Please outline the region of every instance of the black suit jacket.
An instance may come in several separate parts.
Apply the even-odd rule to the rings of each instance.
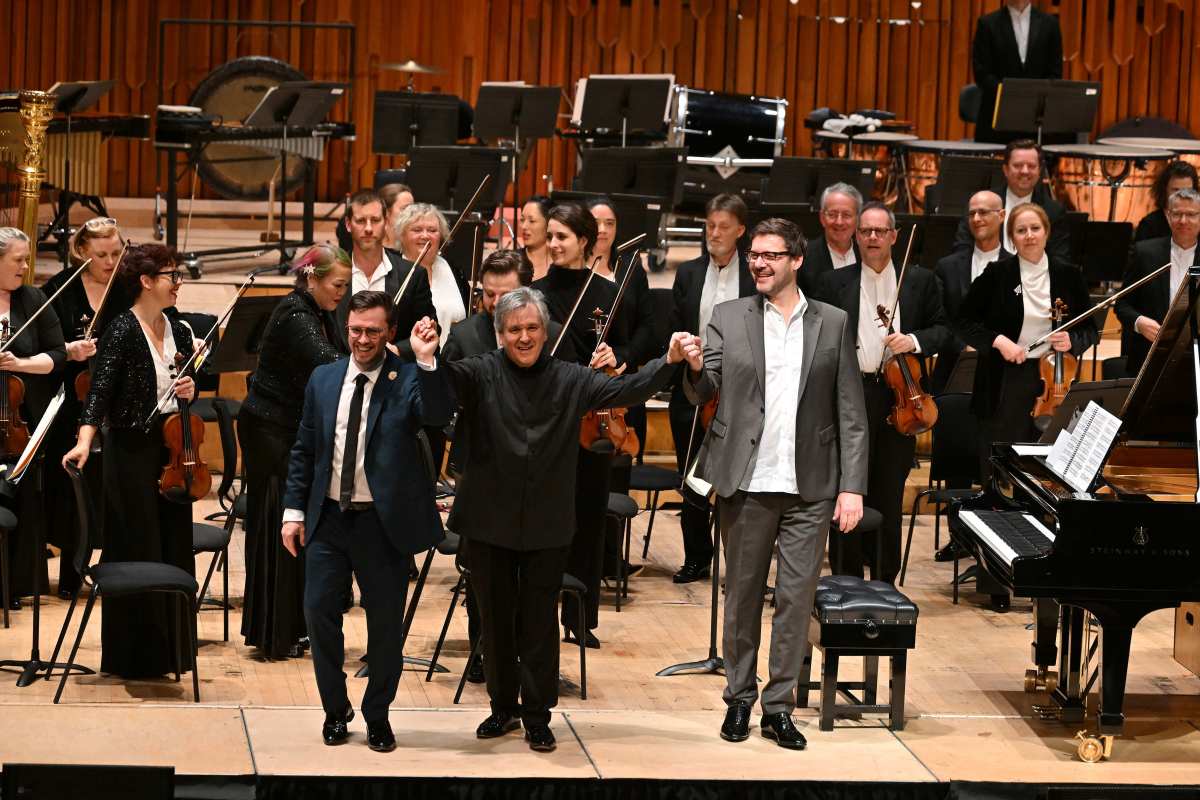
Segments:
[[[971,274],[973,249],[969,250],[957,250],[939,260],[935,267],[935,273],[940,282],[944,307],[949,321],[957,318],[962,304],[971,286]],[[965,344],[958,336],[952,335],[950,344],[939,353],[932,378],[934,392],[940,392],[944,387]],[[997,260],[1006,258],[1011,255],[1001,246]]]
[[[483,354],[498,349],[494,325],[494,318],[489,314],[480,312],[453,326],[440,355],[449,362]],[[556,352],[555,357],[575,364],[578,360],[570,339],[565,337]],[[547,332],[547,347],[552,347],[563,327],[557,322],[551,319]]]
[[[1010,13],[1006,7],[982,16],[978,21],[972,47],[973,78],[983,94],[975,134],[976,141],[1005,142],[1024,135],[1016,132],[998,133],[992,129],[992,119],[998,86],[1006,78],[1061,79],[1063,74],[1062,36],[1057,18],[1032,7],[1030,11],[1030,25],[1026,61],[1021,62]]]
[[[1161,323],[1170,305],[1170,271],[1127,295],[1117,302],[1115,311],[1122,327],[1122,353],[1127,359],[1127,373],[1133,376],[1137,373],[1149,351],[1151,343],[1133,328],[1137,318],[1143,315]],[[1170,236],[1138,242],[1133,249],[1133,256],[1122,279],[1122,285],[1128,286],[1170,261]],[[1200,263],[1195,257],[1193,263]],[[1196,252],[1200,256],[1200,246]]]
[[[822,233],[807,243],[805,258],[798,276],[798,280],[801,290],[807,296],[811,296],[818,291],[821,285],[822,276],[834,270],[826,238]],[[852,239],[852,247],[855,263],[861,263],[861,255],[856,241]]]
[[[1023,296],[1017,291],[1021,285],[1019,258],[1014,255],[992,263],[972,285],[960,307],[958,316],[953,322],[957,334],[981,355],[976,371],[971,408],[980,418],[990,418],[995,411],[1005,362],[999,351],[992,346],[996,336],[1002,334],[1014,342],[1019,338],[1024,316]],[[1051,258],[1049,264],[1051,301],[1061,298],[1068,306],[1068,315],[1072,317],[1092,306],[1082,272],[1072,264]],[[1098,341],[1099,335],[1093,320],[1089,319],[1075,326],[1070,332],[1073,353],[1078,356]]]
[[[409,339],[412,329],[416,322],[427,316],[436,321],[437,315],[433,302],[427,274],[424,269],[417,269],[399,302],[393,309],[393,321],[397,327],[394,341],[404,361],[414,361]],[[383,252],[393,268],[386,277],[384,291],[393,297],[414,265],[396,252],[386,248]],[[334,313],[344,349],[348,352],[347,322],[352,291],[347,291]]]
[[[943,306],[939,281],[933,273],[923,268],[910,266],[906,273],[904,283],[901,287],[899,300],[900,332],[914,335],[920,344],[920,357],[928,357],[948,347],[952,338],[948,320]],[[848,328],[857,339],[860,306],[861,276],[864,266],[860,264],[824,273],[818,288],[819,297],[848,313]]]
[[[1031,201],[1041,206],[1045,211],[1049,220],[1051,229],[1046,248],[1048,256],[1063,261],[1070,261],[1070,242],[1069,231],[1064,220],[1066,212],[1064,207],[1053,197],[1048,187],[1043,183],[1038,183],[1031,196]],[[953,252],[965,250],[968,254],[974,249],[974,240],[971,234],[967,218],[964,214],[959,223],[955,236]],[[1007,201],[1007,183],[1001,175],[990,188],[1005,202]],[[1008,221],[1006,216],[1005,227]]]

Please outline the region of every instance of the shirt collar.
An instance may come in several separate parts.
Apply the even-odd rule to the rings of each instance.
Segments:
[[[720,267],[710,255],[709,260],[709,268],[720,274],[726,269],[738,266],[739,256],[738,252],[735,250],[728,263],[725,267]]]
[[[369,280],[373,280],[378,276],[384,276],[390,273],[392,267],[391,262],[387,255],[386,251],[382,251],[382,261]],[[366,278],[366,272],[360,267],[352,253],[352,273],[362,274]]]
[[[1191,247],[1185,248],[1175,242],[1173,238],[1171,240],[1171,249],[1173,253],[1176,252],[1183,254],[1195,251],[1197,245],[1193,244]]]
[[[1019,267],[1023,273],[1030,270],[1048,271],[1048,257],[1044,251],[1038,262],[1030,262],[1018,255],[1019,261]]]
[[[974,256],[982,258],[989,258],[994,260],[998,255],[1002,246],[999,242],[996,247],[991,250],[985,251],[980,248],[977,244],[974,248]]]
[[[862,265],[862,275],[877,282],[881,282],[886,279],[889,274],[895,274],[895,268],[894,263],[891,258],[883,270],[877,272],[864,262]]]
[[[1006,208],[1010,209],[1018,204],[1032,202],[1032,191],[1030,194],[1023,196],[1017,195],[1010,187],[1006,189],[1007,198],[1011,198],[1013,202],[1010,204],[1006,203]]]
[[[1009,13],[1014,20],[1028,20],[1031,14],[1032,2],[1023,9],[1019,11],[1011,6],[1007,6]]]
[[[359,374],[365,374],[368,379],[368,383],[374,385],[381,372],[386,358],[386,352],[384,357],[374,369],[367,371],[360,369],[357,363],[351,355],[347,371],[346,381],[351,381],[355,380]]]
[[[791,320],[803,315],[806,311],[808,303],[807,298],[798,286],[796,290],[799,298],[799,301],[793,312],[792,317],[786,321],[790,322]],[[764,312],[769,310],[783,317],[780,308],[764,297]]]

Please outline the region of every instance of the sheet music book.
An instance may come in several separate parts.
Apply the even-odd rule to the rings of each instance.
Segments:
[[[1113,442],[1120,430],[1121,420],[1093,401],[1088,403],[1071,433],[1061,430],[1046,459],[1046,464],[1070,486],[1078,492],[1087,492],[1098,474]]]

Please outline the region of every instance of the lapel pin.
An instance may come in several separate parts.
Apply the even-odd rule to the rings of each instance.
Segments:
[[[1015,295],[1022,295],[1022,287],[1019,283],[1017,286],[1015,286],[1013,291]]]
[[[393,381],[397,378],[397,374],[398,374],[395,370],[388,372],[388,379]]]

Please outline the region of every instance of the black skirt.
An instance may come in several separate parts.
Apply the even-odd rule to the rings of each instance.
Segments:
[[[306,635],[303,607],[304,579],[304,559],[293,557],[283,546],[280,534],[289,454],[295,439],[296,429],[270,422],[242,407],[238,422],[238,434],[244,461],[247,499],[245,562],[246,574],[244,605],[241,631],[247,645],[256,647],[268,658],[284,658],[301,637]]]
[[[103,447],[103,478],[105,547],[102,562],[151,561],[171,564],[195,575],[192,545],[192,505],[172,503],[159,495],[158,482],[167,454],[161,436],[161,416],[149,434],[140,430],[112,429],[105,432]],[[102,648],[101,671],[127,678],[155,677],[174,672],[176,634],[181,632],[179,658],[184,672],[191,668],[188,628],[180,628],[190,610],[179,610],[177,598],[160,592],[124,597],[102,598]]]

